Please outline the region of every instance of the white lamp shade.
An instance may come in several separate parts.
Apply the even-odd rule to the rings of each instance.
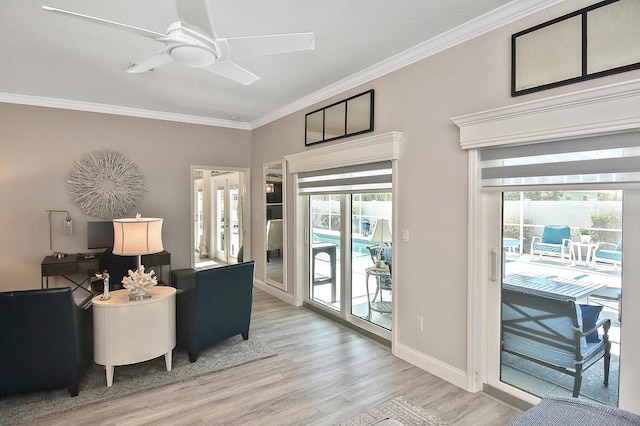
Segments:
[[[117,255],[128,256],[140,255],[157,253],[164,250],[162,240],[162,227],[163,219],[159,218],[126,218],[122,219],[113,219],[114,235],[114,240],[113,253]]]
[[[392,242],[392,237],[391,230],[389,225],[389,221],[385,219],[378,219],[375,224],[373,232],[371,235],[371,241],[381,243],[388,243]]]

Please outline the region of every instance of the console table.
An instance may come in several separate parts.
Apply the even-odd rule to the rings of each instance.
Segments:
[[[99,264],[99,260],[102,253],[92,253],[88,254],[70,254],[62,258],[58,258],[53,256],[46,256],[41,263],[41,288],[49,288],[48,278],[51,276],[61,276],[74,285],[73,291],[80,288],[86,291],[91,292],[83,286],[89,278],[88,271],[94,271],[98,272]],[[163,275],[162,266],[168,266],[170,276],[171,268],[171,254],[165,250],[161,252],[142,256],[142,263],[146,268],[154,266],[160,266],[158,279],[162,280]],[[83,274],[83,279],[79,281],[72,276]]]
[[[108,387],[112,386],[114,370],[114,366],[132,364],[149,360],[164,355],[167,372],[172,370],[172,351],[176,344],[176,322],[175,303],[176,289],[168,286],[155,286],[150,290],[151,298],[138,301],[129,301],[126,289],[111,292],[111,300],[101,300],[101,296],[97,296],[92,299],[93,307],[94,357],[95,362],[106,367],[106,383]]]

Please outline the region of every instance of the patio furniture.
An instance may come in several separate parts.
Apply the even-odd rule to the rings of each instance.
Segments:
[[[312,281],[311,292],[312,290],[311,298],[315,300],[315,287],[318,285],[331,284],[331,303],[335,303],[337,300],[336,288],[337,258],[337,244],[326,242],[314,242],[312,245],[311,271]],[[317,255],[324,253],[329,257],[329,276],[318,273],[316,270]]]
[[[618,321],[620,322],[622,318],[621,315],[621,287],[608,287],[598,291],[591,294],[588,299],[589,303],[600,305],[609,308],[618,312]]]
[[[571,244],[570,256],[575,265],[591,266],[593,254],[596,244],[592,242],[585,242],[577,241],[579,242],[572,241]],[[584,247],[586,247],[586,255],[584,262],[582,260],[582,255]]]
[[[392,267],[392,247],[386,244],[370,246],[367,247],[375,267],[377,263],[378,252],[387,268],[383,269],[384,274],[377,275],[377,279],[378,283],[376,292],[372,300],[374,303],[379,291],[380,291],[381,302],[382,298],[381,290],[386,290],[391,291],[392,279],[391,269]],[[367,285],[368,283],[368,275],[367,277]],[[388,274],[387,272],[388,267]]]
[[[521,248],[521,244],[519,239],[513,238],[503,238],[503,249],[509,253],[514,254],[520,254]]]
[[[361,232],[364,237],[369,236],[370,232],[370,223],[369,219],[365,218],[362,219]]]
[[[555,276],[551,276],[544,274],[521,273],[508,275],[503,278],[503,288],[506,289],[526,292],[544,297],[556,299],[569,300],[579,303],[586,303],[590,295],[606,288],[606,284],[602,283],[584,281],[574,278],[562,278]]]
[[[545,225],[542,237],[536,236],[533,237],[531,245],[531,260],[534,260],[534,255],[538,254],[540,259],[544,256],[560,257],[561,261],[569,263],[571,260],[571,253],[570,226]]]
[[[621,266],[622,260],[622,240],[616,244],[604,242],[598,242],[595,249],[592,259],[592,266],[595,267],[597,262],[600,262],[612,264],[615,267],[613,268]]]
[[[371,320],[372,312],[373,311],[384,314],[388,314],[392,313],[392,303],[389,301],[384,301],[382,295],[383,286],[382,285],[383,282],[388,282],[386,290],[391,290],[391,271],[378,269],[374,267],[365,268],[366,278],[366,292],[368,304],[368,311],[367,320]],[[373,298],[370,297],[369,286],[369,280],[370,276],[374,276],[376,279],[376,290]],[[380,294],[380,300],[376,301],[378,294]]]
[[[502,350],[506,352],[574,377],[573,397],[579,397],[582,379],[582,372],[604,358],[604,385],[608,386],[610,359],[610,344],[608,336],[611,320],[607,318],[597,319],[598,311],[592,312],[588,305],[582,307],[573,301],[548,298],[522,291],[503,289],[502,294]],[[602,335],[597,333],[602,328]]]

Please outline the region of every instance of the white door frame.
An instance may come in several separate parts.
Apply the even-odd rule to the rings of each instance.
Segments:
[[[195,210],[195,195],[196,191],[194,178],[196,170],[216,170],[237,172],[239,181],[239,209],[241,210],[240,239],[243,245],[243,250],[246,260],[251,252],[251,243],[250,238],[245,237],[251,233],[250,215],[247,202],[250,198],[250,188],[247,186],[250,181],[250,168],[222,166],[213,166],[191,165],[189,174],[190,200],[189,232],[190,236],[190,245],[191,253],[189,253],[190,267],[195,269],[195,258],[193,254],[193,247],[195,247],[195,233],[193,229],[194,223],[194,218],[197,213]],[[216,248],[214,247],[209,247],[209,253]]]

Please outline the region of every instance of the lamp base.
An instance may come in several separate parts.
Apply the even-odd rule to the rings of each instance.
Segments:
[[[52,257],[59,259],[67,257],[67,253],[59,252],[53,252],[52,255]]]
[[[140,301],[142,300],[151,298],[151,294],[147,293],[143,295],[131,294],[128,295],[128,300],[131,301]]]

